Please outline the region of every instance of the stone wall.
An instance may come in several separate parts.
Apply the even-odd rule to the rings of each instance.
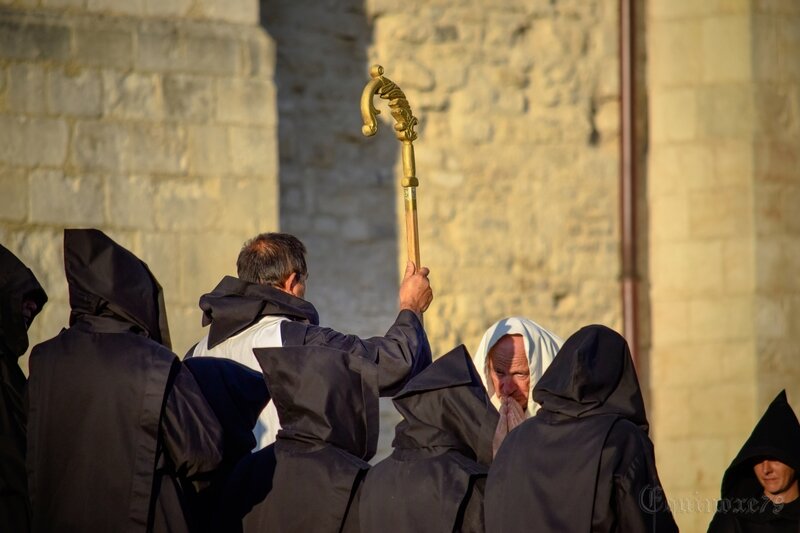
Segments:
[[[242,242],[257,231],[277,229],[277,153],[273,43],[257,25],[258,6],[255,1],[74,0],[2,1],[0,9],[0,241],[17,253],[35,272],[50,296],[50,302],[31,330],[33,343],[55,335],[68,319],[67,291],[63,271],[61,236],[63,227],[99,227],[144,259],[164,287],[175,350],[181,354],[201,335],[198,297],[212,288],[223,274],[235,272],[235,259]]]
[[[366,5],[375,30],[368,60],[384,65],[387,76],[403,87],[421,124],[416,149],[422,262],[430,266],[437,297],[426,318],[426,326],[438,354],[461,342],[474,351],[485,329],[502,316],[526,315],[566,338],[582,324],[604,323],[619,330],[621,323],[618,200],[618,122],[617,2],[608,0],[552,1],[508,0],[492,3],[492,9],[478,9],[469,1],[414,1],[402,3],[372,0]],[[397,215],[402,216],[399,194]]]
[[[800,405],[798,353],[792,342],[800,332],[797,303],[798,235],[797,187],[800,174],[797,156],[800,96],[797,67],[800,4],[790,1],[677,2],[672,0],[651,0],[648,24],[650,125],[649,189],[652,325],[651,392],[657,455],[662,479],[682,531],[706,531],[723,474],[770,400],[785,386],[794,405]]]

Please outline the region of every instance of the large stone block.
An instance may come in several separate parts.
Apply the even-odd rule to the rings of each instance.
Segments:
[[[144,13],[146,16],[165,17],[183,17],[187,15],[192,5],[192,0],[143,0],[144,4]]]
[[[684,241],[690,234],[690,213],[686,195],[677,194],[652,198],[650,202],[650,231],[651,239],[655,242]]]
[[[32,19],[28,20],[3,14],[0,17],[0,57],[11,59],[36,60],[66,60],[70,54],[71,32],[69,26]]]
[[[24,221],[28,214],[29,197],[28,180],[27,173],[25,169],[0,166],[0,219],[8,221],[19,222]]]
[[[233,232],[242,232],[255,235],[266,227],[271,228],[278,227],[279,208],[278,203],[278,185],[275,179],[255,178],[233,178],[222,182],[222,205],[220,209],[219,227]]]
[[[218,226],[221,211],[225,206],[225,192],[222,186],[222,180],[218,178],[200,179],[179,178],[159,180],[155,185],[155,194],[154,198],[156,227],[163,230],[174,231],[197,231],[210,230]]]
[[[71,163],[81,169],[92,169],[108,171],[121,171],[127,169],[127,151],[129,143],[128,133],[123,124],[118,122],[78,121],[75,127],[71,149]]]
[[[124,69],[130,69],[133,65],[133,33],[131,29],[123,25],[108,25],[94,26],[88,25],[75,27],[75,59],[81,64],[90,66],[107,67],[114,67]]]
[[[688,85],[692,85],[703,77],[703,56],[697,53],[697,45],[702,42],[702,19],[681,19],[662,22],[653,22],[647,29],[649,41],[648,54],[650,58],[648,65],[651,83],[660,87]]]
[[[676,141],[688,141],[696,138],[697,132],[697,120],[698,110],[696,93],[695,89],[675,89],[671,90],[654,90],[650,97],[651,125],[652,142],[657,143]]]
[[[164,101],[160,76],[153,74],[143,74],[132,72],[122,72],[107,70],[103,72],[103,111],[104,115],[116,118],[127,118],[156,120],[162,117],[164,113]]]
[[[77,177],[64,175],[61,171],[49,170],[32,170],[30,177],[30,188],[35,193],[31,195],[31,221],[39,223],[98,226],[104,223],[105,217],[104,188],[103,179],[98,176],[85,175]]]
[[[746,15],[730,15],[726,16],[709,17],[703,20],[703,42],[702,47],[703,69],[703,80],[708,83],[749,81],[752,76],[752,39],[750,17]]]
[[[217,83],[217,119],[222,122],[230,122],[248,124],[270,125],[276,123],[276,101],[275,88],[271,81],[267,81],[252,79],[230,79],[222,78]]]
[[[102,82],[98,72],[90,69],[70,68],[53,68],[47,72],[47,99],[49,112],[55,114],[63,114],[81,117],[98,117],[102,111]]]
[[[717,298],[697,298],[691,301],[689,307],[689,325],[688,336],[691,341],[719,341],[740,339],[745,340],[753,338],[754,321],[755,311],[752,299],[745,296],[737,297],[728,296]]]
[[[132,15],[134,16],[143,14],[145,0],[87,0],[86,7],[88,11],[104,13],[104,14],[125,15]]]
[[[272,127],[232,127],[229,129],[231,152],[231,156],[233,160],[233,171],[238,174],[245,174],[257,176],[277,176],[277,161],[276,128]]]
[[[690,235],[694,238],[731,238],[753,230],[753,190],[743,187],[727,187],[714,191],[691,191],[688,198],[689,210],[689,225]]]
[[[202,17],[214,20],[220,20],[233,23],[251,25],[258,23],[259,19],[259,2],[256,0],[196,0],[193,4],[193,12],[197,14],[202,14]]]
[[[224,126],[212,125],[192,125],[187,128],[187,134],[189,161],[189,171],[196,175],[213,175],[218,176],[230,173],[232,165],[228,128]]]
[[[155,191],[152,178],[145,176],[128,176],[114,175],[108,178],[108,206],[109,224],[117,228],[125,228],[141,230],[149,230],[155,228],[153,200]]]
[[[17,165],[34,166],[38,165],[53,166],[61,166],[65,159],[68,140],[68,131],[66,123],[60,120],[21,117],[9,115],[0,115],[0,161]]]
[[[8,91],[6,97],[6,106],[10,111],[22,114],[42,114],[45,110],[45,69],[39,64],[13,64],[8,66]]]
[[[238,38],[234,35],[218,34],[198,31],[194,32],[160,24],[146,24],[139,27],[137,64],[140,69],[164,72],[172,72],[176,71],[225,75],[234,75],[240,70],[240,48]]]
[[[236,275],[236,262],[242,243],[248,236],[238,233],[221,232],[215,231],[193,233],[185,232],[180,235],[179,242],[179,258],[178,267],[181,274],[181,302],[196,304],[201,295],[212,290],[225,275]]]
[[[167,117],[197,121],[208,121],[211,117],[215,116],[216,96],[213,79],[204,77],[176,74],[174,75],[165,75],[163,81],[163,89],[164,101]]]

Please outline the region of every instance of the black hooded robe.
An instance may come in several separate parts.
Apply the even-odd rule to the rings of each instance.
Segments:
[[[358,502],[361,484],[377,445],[379,416],[377,374],[377,366],[367,359],[329,348],[297,347],[256,349],[255,353],[261,365],[282,425],[275,443],[244,459],[235,470],[225,491],[229,515],[235,510],[234,522],[246,532],[278,531],[282,533],[331,532],[359,532]],[[232,526],[225,531],[237,531]]]
[[[800,498],[783,505],[775,505],[764,495],[764,491],[753,471],[755,464],[766,459],[777,460],[795,469],[795,476],[800,475],[800,424],[786,397],[784,390],[772,402],[723,476],[721,496],[717,511],[709,527],[708,533],[797,533],[800,529]]]
[[[30,529],[27,483],[25,468],[26,430],[26,413],[24,405],[26,379],[18,364],[18,359],[28,348],[27,325],[23,316],[22,306],[25,299],[32,299],[37,305],[36,315],[48,300],[46,294],[31,271],[9,250],[0,245],[0,531],[23,533]]]
[[[465,347],[461,345],[439,358],[409,382],[392,400],[404,419],[397,425],[393,454],[370,469],[363,486],[360,504],[361,532],[403,533],[483,532],[483,494],[492,452],[492,439],[500,416],[490,401],[482,382]]]
[[[488,475],[485,502],[486,533],[535,531],[542,532],[619,532],[663,533],[679,531],[667,506],[656,469],[652,444],[647,435],[648,426],[639,386],[626,342],[619,334],[603,326],[583,327],[568,339],[534,389],[534,399],[542,406],[536,416],[524,422],[507,436],[496,456]]]
[[[207,341],[207,349],[212,349],[255,324],[264,316],[273,315],[285,316],[291,320],[282,322],[280,328],[283,346],[311,346],[331,348],[368,359],[378,365],[378,386],[382,396],[390,396],[399,391],[407,380],[431,363],[431,351],[423,326],[415,313],[408,310],[401,311],[396,320],[384,336],[365,339],[352,335],[343,334],[329,328],[319,326],[318,313],[310,302],[269,286],[246,282],[234,277],[226,276],[211,293],[203,295],[200,300],[200,306],[203,311],[203,326],[210,325]],[[192,349],[187,356],[193,355]]]
[[[28,454],[27,463],[34,532],[98,532],[189,531],[191,518],[186,506],[183,484],[213,470],[220,461],[220,426],[190,373],[169,349],[169,336],[160,286],[142,261],[97,230],[66,230],[64,237],[65,266],[71,303],[70,328],[34,348],[30,360]]]

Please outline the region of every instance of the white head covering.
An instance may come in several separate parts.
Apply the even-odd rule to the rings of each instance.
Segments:
[[[533,388],[555,357],[563,342],[561,338],[532,321],[522,317],[509,317],[500,320],[491,326],[485,333],[473,358],[476,366],[492,401],[499,409],[500,399],[496,394],[489,373],[489,364],[488,354],[490,350],[504,335],[517,334],[521,335],[525,346],[530,373],[530,388],[528,396],[527,416],[533,416],[540,407],[534,402],[532,392]]]

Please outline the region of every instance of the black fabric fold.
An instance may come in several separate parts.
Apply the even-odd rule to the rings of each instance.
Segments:
[[[208,345],[210,349],[257,322],[261,318],[268,315],[286,316],[291,319],[318,325],[319,321],[318,313],[311,303],[270,286],[247,282],[231,276],[225,276],[213,290],[200,298],[199,304],[203,314],[203,326],[210,326]]]
[[[388,533],[458,531],[483,531],[482,489],[491,459],[492,437],[500,417],[490,401],[482,382],[465,347],[461,345],[436,360],[408,382],[392,401],[405,419],[396,426],[393,453],[369,470],[363,487],[360,506],[361,531],[383,531]]]
[[[64,233],[65,268],[69,289],[71,311],[70,326],[83,315],[114,314],[140,328],[141,332],[167,348],[171,347],[166,311],[162,289],[146,264],[129,251],[116,243],[97,229],[67,229]]]
[[[15,359],[24,354],[28,347],[27,327],[22,312],[22,303],[28,297],[37,303],[37,309],[33,316],[39,313],[47,301],[47,296],[32,271],[28,268],[8,249],[0,244],[0,357],[10,356]]]
[[[330,348],[295,346],[297,347],[255,349],[254,353],[262,367],[271,398],[275,404],[282,427],[274,445],[243,459],[235,470],[225,492],[229,495],[245,495],[246,502],[237,502],[226,496],[229,506],[221,511],[231,531],[238,531],[239,522],[244,531],[279,531],[288,533],[314,531],[359,531],[358,508],[359,489],[369,465],[366,461],[374,455],[378,434],[378,397],[377,366],[370,360]],[[264,495],[260,501],[254,495]]]

